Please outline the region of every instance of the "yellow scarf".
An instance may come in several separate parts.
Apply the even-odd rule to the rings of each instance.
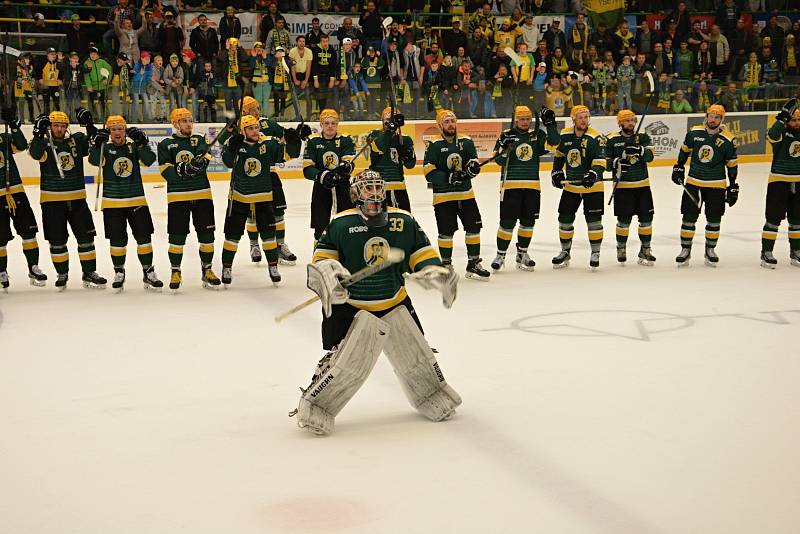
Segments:
[[[584,24],[584,28],[583,33],[577,26],[577,24],[573,25],[571,33],[572,35],[572,42],[573,48],[577,44],[581,44],[580,49],[585,53],[588,49],[588,44],[589,34],[588,25]]]
[[[238,58],[237,49],[230,48],[228,56],[228,70],[227,87],[235,87],[238,85],[236,80],[236,76],[239,72]]]

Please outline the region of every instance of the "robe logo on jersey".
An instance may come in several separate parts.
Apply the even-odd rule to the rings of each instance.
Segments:
[[[523,143],[518,145],[515,151],[515,154],[518,160],[523,162],[531,160],[533,156],[533,150],[531,146],[527,143]]]
[[[369,239],[364,246],[364,259],[367,265],[374,265],[381,264],[388,256],[389,248],[389,243],[385,238],[376,236]]]
[[[581,155],[580,150],[574,148],[569,150],[566,157],[566,160],[569,166],[573,168],[579,167],[581,164]]]
[[[796,141],[794,141],[790,144],[789,149],[789,153],[790,157],[797,158],[795,157],[800,157],[800,142]]]
[[[121,178],[125,178],[130,177],[133,172],[133,162],[129,158],[125,157],[121,157],[114,161],[113,166],[114,173]]]
[[[59,152],[58,157],[60,165],[64,171],[68,171],[74,169],[75,165],[75,160],[70,152]]]
[[[180,162],[187,163],[194,157],[193,153],[187,150],[180,150],[176,155],[176,162]]]
[[[334,152],[330,151],[325,151],[322,156],[322,162],[323,166],[327,169],[333,169],[337,167],[339,163],[339,159],[338,155]]]
[[[244,170],[245,174],[249,177],[255,177],[261,174],[262,167],[261,163],[258,159],[254,158],[247,158],[244,163]]]
[[[707,145],[702,145],[698,151],[698,160],[703,163],[710,163],[714,156],[714,150],[711,146]]]
[[[462,168],[461,155],[458,153],[452,153],[447,156],[446,162],[447,164],[447,168],[451,170],[456,170],[460,171]]]

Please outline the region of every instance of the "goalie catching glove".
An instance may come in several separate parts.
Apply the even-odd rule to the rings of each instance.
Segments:
[[[307,265],[307,287],[319,296],[323,309],[326,318],[331,316],[332,310],[332,305],[344,304],[347,300],[349,296],[347,289],[342,286],[342,280],[350,278],[351,273],[337,261],[332,259],[326,259]]]
[[[458,274],[454,270],[441,266],[429,265],[417,272],[408,276],[427,290],[436,289],[441,291],[443,306],[448,309],[452,307],[457,295],[457,286],[459,278]]]

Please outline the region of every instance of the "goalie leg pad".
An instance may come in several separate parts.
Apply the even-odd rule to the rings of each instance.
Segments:
[[[405,306],[399,306],[383,317],[384,321],[388,323],[391,331],[384,350],[392,366],[411,405],[431,421],[442,421],[451,417],[462,401],[461,397],[447,384],[434,354],[419,328]]]
[[[302,394],[297,411],[298,426],[320,435],[327,435],[333,431],[335,417],[356,393],[372,371],[388,337],[389,327],[385,322],[365,310],[357,313],[344,339],[326,362],[323,360],[311,384]]]

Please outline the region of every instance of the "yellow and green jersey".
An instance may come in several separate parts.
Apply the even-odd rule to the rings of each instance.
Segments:
[[[772,147],[773,157],[768,182],[800,182],[800,135],[794,134],[787,130],[783,122],[776,121],[768,131],[768,139]]]
[[[34,138],[30,145],[29,153],[33,159],[39,161],[40,169],[41,191],[40,202],[48,202],[86,199],[83,158],[88,155],[88,143],[85,133],[77,132],[60,139],[52,139],[53,145],[58,158],[58,163],[54,159],[52,150],[46,138]],[[60,165],[64,175],[63,180],[56,165]]]
[[[179,162],[187,163],[197,155],[205,154],[208,146],[204,136],[195,134],[187,137],[173,135],[159,142],[157,153],[162,177],[167,181],[167,197],[168,203],[182,201],[213,199],[207,173],[205,169],[195,176],[179,176],[176,167]]]
[[[429,265],[442,265],[439,256],[414,218],[409,212],[395,208],[388,207],[388,224],[381,227],[371,227],[367,226],[358,208],[346,210],[335,216],[323,233],[316,246],[312,261],[316,262],[325,259],[335,259],[352,273],[384,260],[388,254],[389,248],[401,248],[405,253],[404,260],[350,286],[348,303],[360,309],[371,311],[382,311],[394,307],[407,297],[403,274],[407,272],[416,272]]]
[[[272,118],[262,117],[259,120],[260,127],[262,135],[273,137],[279,140],[284,139],[284,128],[276,121]],[[298,143],[286,143],[286,149],[287,159],[291,159],[299,157],[302,142]]]
[[[435,136],[427,147],[424,158],[424,171],[426,179],[433,187],[433,206],[448,201],[457,201],[475,198],[469,177],[465,176],[463,181],[457,184],[450,184],[448,178],[452,171],[464,171],[466,163],[471,160],[477,160],[477,150],[471,138],[463,135],[456,135],[451,141],[441,136]]]
[[[380,173],[386,183],[385,187],[387,191],[406,189],[404,178],[404,168],[412,169],[416,164],[416,158],[405,161],[400,160],[400,141],[399,137],[386,130],[377,130],[370,133],[374,138],[370,146],[370,163],[369,168]],[[409,136],[403,135],[403,145],[413,146],[413,141]]]
[[[726,188],[726,168],[728,177],[732,180],[736,179],[738,170],[737,163],[736,140],[732,133],[728,132],[723,126],[714,134],[708,133],[704,125],[698,125],[690,129],[685,138],[678,157],[678,165],[684,165],[687,159],[691,157],[690,166],[686,183],[700,187],[717,188]]]
[[[278,138],[262,135],[256,143],[244,142],[238,150],[238,155],[230,149],[228,142],[223,146],[222,160],[225,165],[233,169],[231,177],[233,181],[233,188],[232,199],[239,202],[246,203],[273,201],[272,183],[270,175],[270,168],[277,163],[285,162],[285,146]]]
[[[501,179],[505,174],[504,189],[531,189],[540,190],[539,171],[540,157],[559,144],[560,136],[557,127],[554,123],[548,127],[546,134],[540,130],[535,132],[531,129],[524,131],[514,128],[505,131],[521,139],[510,147],[511,153],[506,153],[495,159],[502,168]],[[495,145],[493,155],[497,154],[500,150],[500,143],[499,138]]]
[[[590,126],[580,137],[576,133],[574,127],[569,127],[562,130],[560,134],[560,141],[556,149],[553,170],[565,170],[566,180],[578,182],[583,179],[588,170],[594,170],[600,179],[606,167],[605,154],[605,138]],[[564,183],[564,190],[580,194],[596,192],[600,192],[604,190],[602,181],[598,181],[590,188],[586,188],[578,183],[574,184]]]
[[[103,153],[103,167],[102,171],[103,191],[102,209],[111,208],[121,208],[147,205],[141,175],[141,165],[147,167],[156,161],[156,156],[147,144],[140,148],[130,140],[120,146],[109,142],[102,145]],[[100,149],[92,147],[89,153],[89,164],[100,165]]]
[[[653,161],[654,153],[650,136],[644,132],[626,137],[621,131],[612,134],[606,138],[606,152],[609,169],[613,171],[612,163],[615,159],[624,157],[626,146],[641,146],[645,148],[645,152],[643,158],[634,157],[629,160],[630,164],[629,170],[621,176],[617,187],[622,189],[627,188],[638,188],[650,186],[647,163]]]
[[[337,134],[333,139],[327,139],[320,134],[313,134],[307,141],[303,157],[303,173],[305,178],[317,182],[318,175],[325,170],[334,170],[342,161],[352,161],[355,155],[355,146],[351,137]]]
[[[0,135],[0,194],[5,194],[6,180],[6,151],[8,148],[8,168],[9,172],[8,177],[9,193],[13,194],[25,191],[24,190],[19,171],[14,158],[12,155],[28,148],[28,144],[21,130],[16,130],[9,134],[4,133]]]

